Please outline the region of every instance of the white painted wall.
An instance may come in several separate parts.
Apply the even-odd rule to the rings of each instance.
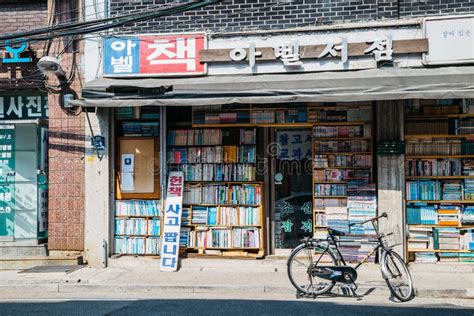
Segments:
[[[95,113],[89,113],[92,129],[91,133],[87,119],[85,116],[85,146],[86,150],[85,165],[85,221],[84,254],[85,259],[90,266],[95,267],[103,267],[104,254],[103,241],[106,240],[109,250],[111,246],[110,231],[111,210],[113,202],[110,198],[110,161],[109,157],[111,150],[111,140],[109,135],[110,127],[110,109],[100,109]],[[101,76],[101,38],[86,35],[83,63],[83,72],[85,75],[85,82],[91,81]],[[90,20],[104,17],[105,7],[105,0],[85,0],[85,11],[86,19]],[[100,161],[91,143],[92,132],[95,135],[101,135],[105,137],[106,141],[106,154]]]

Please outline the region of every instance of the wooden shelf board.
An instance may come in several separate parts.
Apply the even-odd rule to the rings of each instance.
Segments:
[[[190,206],[215,206],[234,207],[242,206],[247,207],[245,206],[253,207],[259,207],[262,205],[260,204],[213,204],[195,203],[183,203],[183,205]]]
[[[406,200],[406,203],[418,203],[437,204],[441,203],[448,204],[474,204],[474,200]]]
[[[319,152],[314,155],[322,156],[325,155],[372,155],[372,152]]]
[[[408,249],[408,252],[431,252],[440,253],[444,252],[449,253],[474,253],[474,251],[464,250],[438,250],[420,249]]]
[[[317,184],[347,184],[347,181],[315,181],[312,183]]]
[[[300,123],[236,123],[214,124],[192,124],[193,129],[194,128],[203,128],[234,127],[312,127],[314,123],[307,123],[304,122]]]
[[[186,180],[183,182],[190,184],[196,184],[205,183],[203,184],[213,183],[232,184],[262,184],[261,182],[255,181],[186,181]]]
[[[187,163],[168,163],[168,165],[190,165],[207,164],[211,164],[216,165],[220,164],[225,165],[233,165],[238,164],[245,165],[243,164],[250,165],[254,165],[257,163],[253,162],[231,162],[233,163],[227,162],[201,162],[197,163],[193,162],[194,163],[185,162]]]
[[[140,237],[147,238],[151,237],[158,238],[162,236],[158,235],[137,235],[121,234],[116,234],[113,236],[122,237]]]
[[[320,170],[337,169],[371,169],[374,167],[364,166],[361,166],[357,167],[319,167],[315,168],[313,167],[314,170]]]

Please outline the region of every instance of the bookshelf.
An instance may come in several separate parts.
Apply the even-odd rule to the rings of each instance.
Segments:
[[[371,240],[375,237],[373,229],[370,225],[348,227],[350,223],[357,223],[376,215],[377,206],[373,167],[373,109],[371,103],[351,103],[331,104],[310,105],[308,109],[308,117],[313,126],[313,194],[314,198],[313,211],[314,234],[317,238],[325,236],[329,227],[346,232],[346,236],[340,237],[340,245],[343,255],[349,261],[358,261],[369,252],[368,245],[364,243]]]
[[[159,122],[160,122],[159,108],[151,107],[133,108],[119,108],[115,113],[116,149],[116,175],[115,186],[116,190],[114,214],[114,254],[129,255],[159,255],[162,226],[161,219],[160,183],[158,172],[150,173],[150,166],[155,170],[160,170],[159,160],[160,154]],[[121,158],[122,154],[134,154],[134,189],[130,191],[122,191],[121,186],[122,169],[121,164]]]
[[[208,128],[176,129],[168,131],[167,140],[167,163],[170,170],[180,170],[184,172],[185,181],[180,245],[190,255],[206,255],[260,257],[264,256],[263,209],[263,183],[256,181],[257,143],[257,133],[255,128],[240,128],[235,126],[231,128]]]
[[[273,106],[263,105],[239,105],[238,107],[221,105],[217,106],[212,106],[193,108],[192,115],[192,127],[199,127],[265,127],[279,126],[294,127],[306,127],[311,125],[308,122],[308,112],[306,103],[292,103],[290,106],[278,108]]]
[[[410,261],[421,262],[474,262],[474,193],[474,133],[473,108],[460,100],[414,100],[406,107],[405,118],[405,142],[406,146],[405,165],[405,205],[408,229],[407,252]]]

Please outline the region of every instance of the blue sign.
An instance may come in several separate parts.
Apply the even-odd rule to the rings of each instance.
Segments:
[[[122,38],[118,37],[104,38],[104,73],[106,74],[123,75],[138,74],[140,66],[140,41],[138,37],[126,37]]]
[[[6,46],[5,49],[7,53],[9,53],[10,57],[8,58],[4,58],[2,62],[5,63],[27,63],[32,61],[32,59],[28,57],[20,57],[20,54],[27,50],[28,45],[26,42],[22,42],[20,46],[18,47],[14,47],[10,45]]]

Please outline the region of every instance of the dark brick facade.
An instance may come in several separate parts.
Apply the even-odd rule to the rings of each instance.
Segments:
[[[121,28],[116,32],[125,33],[146,33],[192,31],[204,30],[216,32],[225,31],[236,31],[248,29],[280,29],[348,22],[396,19],[427,16],[474,13],[474,0],[362,0],[356,1],[342,0],[225,0],[222,3],[182,14],[139,23]],[[128,1],[124,0],[110,0],[110,11],[111,15],[128,13],[137,10],[145,10],[152,7],[157,7],[177,1],[155,0]]]

